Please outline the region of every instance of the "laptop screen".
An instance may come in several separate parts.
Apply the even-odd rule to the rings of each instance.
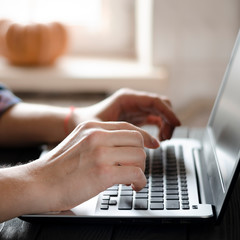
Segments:
[[[211,130],[212,139],[214,143],[215,149],[215,156],[217,160],[218,166],[222,179],[222,184],[225,192],[226,192],[232,179],[233,173],[239,157],[240,141],[240,45],[240,33],[238,36],[232,55],[231,60],[228,66],[227,70],[225,74],[220,93],[215,104],[214,109],[209,122],[209,126]]]

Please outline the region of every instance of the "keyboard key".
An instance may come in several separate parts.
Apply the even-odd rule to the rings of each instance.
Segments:
[[[157,178],[157,174],[159,178],[160,177],[163,175],[163,168],[164,170],[163,165],[158,165],[154,164],[156,165],[152,165],[152,172],[151,170],[152,176],[154,174]]]
[[[170,180],[178,181],[177,180],[177,176],[167,176],[167,181]]]
[[[133,197],[129,196],[121,196],[120,199],[118,209],[121,210],[130,210],[132,209],[132,205]]]
[[[117,201],[112,199],[109,201],[109,205],[113,205],[111,206],[116,205],[117,205]]]
[[[152,182],[152,187],[163,187],[163,183],[161,182]]]
[[[110,200],[110,196],[102,196],[102,200]]]
[[[183,196],[188,196],[188,192],[186,191],[182,191],[181,194]]]
[[[163,177],[158,177],[152,176],[152,183],[157,182],[163,182]]]
[[[174,171],[172,170],[176,171],[177,170],[177,166],[175,161],[174,163],[169,164],[168,162],[166,166],[166,171]]]
[[[151,192],[163,192],[163,187],[152,187]]]
[[[189,205],[182,205],[182,209],[186,210],[190,209]]]
[[[125,191],[126,190],[127,191],[132,190],[132,187],[130,186],[122,185],[122,189],[120,190]]]
[[[154,179],[159,178],[163,178],[163,174],[161,173],[152,173],[152,176]]]
[[[151,192],[151,197],[163,197],[164,196],[162,192]]]
[[[121,191],[120,196],[133,196],[133,191]]]
[[[152,198],[151,199],[151,203],[163,203],[164,201],[165,200],[161,197],[154,197]]]
[[[175,171],[169,171],[171,172],[166,172],[166,174],[167,178],[172,177],[177,177],[177,172]]]
[[[177,190],[167,190],[166,193],[168,195],[178,195],[179,193],[179,191]]]
[[[180,205],[179,201],[173,200],[168,200],[166,203],[166,209],[171,210],[175,210],[180,209]]]
[[[102,200],[101,203],[103,205],[108,205],[109,204],[109,200]]]
[[[167,153],[174,153],[175,155],[175,147],[173,145],[169,145],[168,147],[167,145]]]
[[[102,210],[108,210],[109,208],[109,206],[107,205],[101,205],[100,208]]]
[[[148,193],[138,193],[138,191],[135,195],[135,198],[138,199],[143,198],[147,199],[148,197]]]
[[[164,208],[164,204],[162,203],[151,203],[150,205],[150,209],[153,210],[163,210]]]
[[[166,181],[166,184],[169,185],[177,185],[178,183],[178,181],[176,180],[170,180],[170,179]]]
[[[159,148],[154,151],[153,161],[156,162],[154,161],[158,162],[161,158],[162,160],[162,148]]]
[[[166,173],[175,173],[176,175],[177,171],[177,166],[170,166],[172,167],[168,166],[166,169]]]
[[[148,193],[148,188],[144,188],[139,191],[136,193]]]
[[[189,200],[188,196],[185,195],[185,196],[180,197],[183,199],[181,200]]]
[[[163,170],[163,167],[160,165],[156,165],[156,164],[152,166],[152,173],[156,172],[157,173],[158,173]]]
[[[181,184],[187,184],[187,180],[185,179],[181,179],[180,182],[181,180]]]
[[[179,195],[167,195],[166,198],[168,200],[179,200]]]
[[[106,196],[117,196],[118,195],[118,191],[104,191],[103,195]]]
[[[178,185],[167,185],[166,189],[169,190],[178,190]]]
[[[153,158],[152,169],[158,168],[162,168],[163,166],[163,165],[162,161],[154,161],[154,160]]]
[[[187,200],[182,200],[182,204],[185,205],[189,205],[189,201]]]
[[[146,199],[136,199],[134,203],[134,209],[139,210],[147,210],[148,208],[148,200]]]
[[[117,185],[115,185],[111,187],[106,190],[107,191],[109,191],[118,190],[119,186]]]

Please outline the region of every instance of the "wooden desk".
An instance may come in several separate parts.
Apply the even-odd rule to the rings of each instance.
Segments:
[[[77,239],[86,240],[96,239],[101,240],[147,240],[151,239],[172,240],[172,239],[185,240],[235,240],[240,239],[240,177],[239,177],[223,220],[219,226],[207,225],[166,225],[154,224],[150,225],[138,224],[101,224],[57,223],[29,223],[16,218],[6,222],[0,225],[0,240],[15,239],[38,240],[42,239],[46,240],[51,239],[64,240],[68,239],[73,240]],[[26,149],[6,150],[0,150],[0,155],[1,163],[4,159],[6,163],[13,162],[19,162],[19,159],[23,160],[36,159],[39,153],[39,148],[30,149]]]

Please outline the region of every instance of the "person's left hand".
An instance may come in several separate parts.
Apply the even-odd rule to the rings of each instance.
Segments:
[[[125,121],[131,123],[135,125],[140,126],[147,124],[153,124],[159,127],[159,139],[162,140],[169,139],[172,135],[172,133],[175,127],[181,125],[179,120],[172,110],[171,106],[171,102],[165,97],[157,95],[157,94],[140,91],[137,91],[129,89],[120,89],[112,95],[104,100],[92,106],[84,108],[80,108],[76,109],[75,114],[75,123],[82,122],[82,121],[95,119],[105,121]]]

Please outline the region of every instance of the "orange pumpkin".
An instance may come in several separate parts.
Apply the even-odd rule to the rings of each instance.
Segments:
[[[0,54],[1,54],[8,59],[10,63],[17,65],[48,65],[54,63],[55,60],[65,52],[67,45],[67,32],[65,27],[60,23],[54,22],[46,24],[37,23],[21,24],[13,22],[6,20],[0,20]]]

